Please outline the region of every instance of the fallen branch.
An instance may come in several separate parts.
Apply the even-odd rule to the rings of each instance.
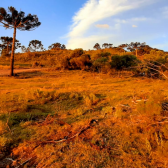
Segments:
[[[34,157],[32,157],[30,158],[18,166],[14,168],[21,168],[22,167],[32,159]]]
[[[168,78],[163,72],[162,72],[153,68],[149,67],[148,68],[150,69],[158,72],[163,75],[167,80]]]
[[[12,158],[4,158],[6,159],[12,161],[12,166],[16,166],[15,168],[20,168],[23,167],[25,164],[28,163],[33,157],[32,157],[26,160],[26,161],[21,164],[18,163],[18,160],[14,160]],[[16,165],[18,165],[17,167]],[[19,164],[19,165],[18,164]]]
[[[146,102],[148,100],[146,99],[139,99],[137,100],[132,100],[133,103],[137,104],[137,103],[142,101]]]
[[[41,145],[41,144],[54,143],[55,144],[64,142],[68,140],[70,140],[78,136],[91,127],[91,123],[92,125],[95,121],[97,124],[98,121],[94,119],[92,119],[87,126],[81,128],[79,132],[78,132],[74,135],[70,137],[66,136],[62,139],[58,140],[45,141],[41,142],[32,149],[34,149]]]
[[[78,136],[91,127],[91,124],[95,122],[97,123],[97,120],[93,119],[92,119],[87,126],[81,128],[79,132],[78,132],[74,135],[70,137],[67,136],[63,139],[58,140],[48,141],[40,142],[42,143],[38,145],[38,146],[42,144],[53,143],[57,143],[64,142],[68,140],[70,140]]]

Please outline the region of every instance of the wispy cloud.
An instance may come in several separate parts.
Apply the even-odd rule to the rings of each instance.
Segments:
[[[107,24],[99,24],[95,25],[95,27],[100,28],[104,28],[108,29],[110,26]]]
[[[149,18],[143,17],[138,17],[134,18],[131,18],[130,21],[134,21],[137,22],[141,21],[145,21],[149,20]]]
[[[135,25],[132,25],[133,28],[137,28],[139,26]]]
[[[135,28],[139,27],[135,24],[138,22],[142,22],[151,20],[151,18],[141,17],[135,17],[137,18],[124,19],[126,20],[120,19],[115,19],[115,21],[118,25],[118,28],[120,24],[128,24],[132,25],[133,28]]]
[[[96,38],[97,41],[94,41],[95,40],[95,36],[86,36],[86,35],[89,31],[89,30],[93,28],[96,23],[96,27],[107,28],[107,24],[97,24],[104,19],[115,16],[126,11],[142,7],[142,6],[147,5],[154,2],[155,0],[104,0],[88,0],[83,6],[75,15],[73,18],[73,23],[71,26],[70,32],[68,34],[68,38],[67,48],[77,48],[82,47],[86,49],[88,45],[88,40],[90,40],[94,43],[99,41],[103,38],[98,36]],[[138,21],[137,17],[133,20]],[[116,27],[119,27],[119,24],[117,24]],[[122,20],[123,23],[127,21]],[[143,20],[142,17],[141,20]]]
[[[136,18],[122,19],[115,19],[115,22],[123,24],[133,22],[140,22],[149,20],[151,18],[141,17],[134,17]]]

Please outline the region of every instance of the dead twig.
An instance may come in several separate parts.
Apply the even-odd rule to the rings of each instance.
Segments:
[[[163,122],[158,122],[151,124],[148,125],[147,128],[151,126],[154,126],[158,124],[163,124],[168,123],[168,121],[161,121]]]
[[[148,100],[146,99],[139,99],[137,100],[132,100],[133,103],[137,104],[137,103],[142,101],[146,102]]]
[[[12,166],[16,166],[15,168],[20,168],[23,167],[25,164],[28,163],[33,157],[32,157],[26,160],[26,161],[21,164],[18,163],[18,160],[14,160],[12,158],[4,158],[6,159],[12,161]],[[18,165],[17,167],[16,165]],[[19,164],[19,165],[18,164]]]
[[[66,142],[64,141],[70,140],[78,136],[88,129],[91,128],[91,123],[92,125],[95,121],[97,124],[98,121],[94,119],[92,119],[89,123],[89,124],[84,127],[81,128],[79,132],[78,132],[74,135],[70,137],[66,136],[62,139],[58,140],[45,141],[41,142],[36,146],[35,145],[34,149],[43,144],[52,143],[56,144],[59,143]]]
[[[74,135],[70,137],[66,136],[64,139],[51,141],[47,141],[41,142],[41,144],[52,143],[57,143],[64,142],[68,140],[70,140],[78,136],[88,129],[90,128],[92,123],[97,122],[97,120],[93,119],[92,119],[87,126],[81,128],[79,132],[78,132]]]
[[[33,157],[30,158],[18,166],[14,168],[20,168],[30,161]]]

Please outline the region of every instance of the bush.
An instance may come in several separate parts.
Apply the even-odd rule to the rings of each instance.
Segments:
[[[92,66],[93,71],[99,71],[100,72],[102,68],[106,65],[109,59],[107,58],[109,57],[105,58],[107,57],[102,57],[100,58],[99,58],[93,62],[93,68]]]
[[[70,58],[80,57],[80,56],[84,54],[84,53],[83,49],[79,48],[80,49],[75,49],[70,56]]]
[[[121,56],[117,55],[115,55],[111,57],[111,61],[112,60],[110,64],[111,64],[111,67],[116,69],[118,70],[122,70],[122,69],[137,65],[137,60],[136,56],[132,55],[125,55]]]
[[[38,67],[43,67],[43,65],[39,62],[35,62],[37,61],[33,62],[32,66],[33,68]]]
[[[100,57],[106,57],[111,56],[111,53],[107,52],[102,52],[100,55],[99,53]]]
[[[96,53],[91,54],[92,60],[96,60],[103,57],[105,58],[109,58],[107,57],[111,56],[111,53],[107,52],[101,52],[101,53],[97,51],[96,52]]]
[[[69,69],[70,65],[69,61],[70,59],[65,57],[65,58],[62,59],[60,63],[62,68],[65,69]]]
[[[81,55],[83,56],[72,58],[70,61],[71,70],[72,69],[82,69],[83,70],[87,68],[85,67],[90,67],[91,65],[90,59],[90,55],[86,54]]]
[[[168,57],[167,53],[164,52],[159,50],[160,51],[155,50],[151,50],[149,54],[145,54],[144,56],[144,60],[150,62],[155,63],[156,62],[157,63],[166,64],[168,61],[167,59]]]

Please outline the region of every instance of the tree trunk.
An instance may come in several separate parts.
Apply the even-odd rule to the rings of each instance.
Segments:
[[[138,49],[136,49],[136,58],[138,55]]]
[[[8,42],[7,45],[7,54],[9,54],[9,50],[8,52],[9,48],[8,50],[9,46],[8,48],[9,44]]]
[[[15,45],[16,32],[16,28],[14,28],[13,38],[12,49],[11,58],[11,62],[10,69],[11,67],[10,72],[10,76],[14,76],[13,70],[14,66],[14,59]]]

